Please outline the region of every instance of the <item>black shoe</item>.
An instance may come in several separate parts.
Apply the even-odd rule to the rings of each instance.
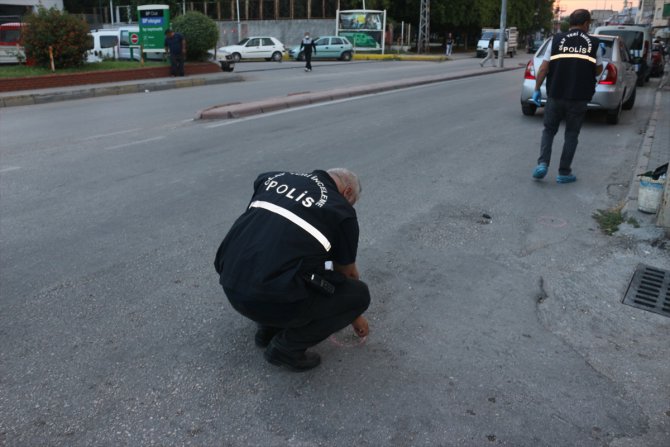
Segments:
[[[283,329],[279,328],[264,326],[262,328],[260,325],[255,335],[255,343],[257,347],[265,348],[269,345],[273,337]]]
[[[271,364],[279,366],[285,366],[291,370],[297,372],[303,372],[315,368],[320,364],[321,360],[319,355],[315,353],[303,351],[297,352],[290,352],[282,351],[271,343],[265,351],[264,354],[264,358]]]

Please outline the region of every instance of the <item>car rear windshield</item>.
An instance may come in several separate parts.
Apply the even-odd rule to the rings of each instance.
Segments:
[[[538,51],[537,53],[537,57],[542,57],[545,53],[547,50],[548,45],[550,45],[552,41],[551,37],[550,39],[546,39],[544,43]]]
[[[622,40],[627,48],[631,50],[642,50],[643,48],[644,36],[643,32],[629,30],[625,30],[603,30],[598,33],[605,35],[619,36]]]
[[[609,40],[601,39],[600,42],[600,47],[598,51],[599,51],[602,58],[605,59],[612,60],[613,46],[614,41],[613,40]]]

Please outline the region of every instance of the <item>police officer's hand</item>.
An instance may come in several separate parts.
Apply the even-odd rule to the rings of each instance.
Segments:
[[[362,337],[360,338],[367,336],[369,333],[369,328],[367,320],[361,315],[354,320],[352,324],[353,329],[357,336]]]
[[[540,91],[539,90],[535,90],[533,93],[532,98],[532,102],[534,102],[537,106],[541,106],[541,100],[542,96]]]
[[[346,277],[358,280],[359,278],[359,273],[358,271],[355,263],[351,263],[353,264],[343,265],[335,264],[334,269],[344,274]]]

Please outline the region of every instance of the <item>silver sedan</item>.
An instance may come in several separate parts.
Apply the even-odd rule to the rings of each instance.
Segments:
[[[601,55],[603,62],[603,70],[598,79],[594,96],[588,104],[588,110],[606,110],[606,121],[611,124],[618,124],[622,109],[629,110],[634,106],[636,92],[636,73],[624,44],[617,36],[593,35],[601,41]],[[532,100],[536,80],[535,75],[542,62],[544,52],[551,43],[551,39],[547,39],[540,47],[526,66],[520,99],[523,115],[533,115],[538,107]],[[546,82],[541,86],[542,98],[542,106],[547,102]]]

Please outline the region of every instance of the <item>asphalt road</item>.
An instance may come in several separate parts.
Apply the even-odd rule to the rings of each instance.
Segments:
[[[226,122],[191,121],[197,109],[216,103],[317,88],[391,71],[429,74],[439,64],[388,65],[333,65],[333,73],[313,72],[308,80],[294,70],[277,70],[274,83],[263,70],[242,85],[200,88],[7,109],[2,116],[1,194],[0,445],[83,445],[454,446],[665,446],[670,438],[669,319],[619,304],[637,262],[669,266],[668,252],[652,240],[603,236],[591,216],[595,210],[614,207],[624,198],[653,100],[653,89],[640,89],[635,106],[615,128],[598,115],[588,116],[574,165],[578,183],[557,186],[553,167],[545,182],[531,182],[541,131],[541,117],[522,117],[518,102],[520,71],[466,79]],[[357,207],[362,227],[358,265],[373,294],[367,343],[357,346],[347,332],[314,348],[325,360],[317,370],[295,375],[266,363],[253,343],[254,326],[232,311],[217,283],[212,263],[218,243],[249,200],[255,175],[273,169],[307,170],[347,165],[361,175],[364,193]],[[8,126],[22,126],[23,136],[3,131]]]

